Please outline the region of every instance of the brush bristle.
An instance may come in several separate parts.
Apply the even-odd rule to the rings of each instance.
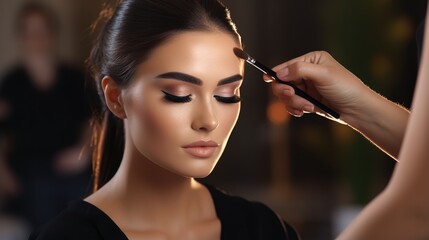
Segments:
[[[234,48],[233,50],[235,55],[240,58],[246,60],[248,59],[249,55],[245,52],[242,50],[238,48]]]

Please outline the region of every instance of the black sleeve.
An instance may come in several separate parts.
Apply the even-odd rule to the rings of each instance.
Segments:
[[[0,138],[4,137],[8,134],[7,131],[11,128],[11,124],[13,121],[12,117],[12,112],[14,108],[13,103],[13,94],[16,94],[16,90],[19,90],[19,85],[18,87],[14,80],[16,74],[13,71],[1,79],[0,84],[0,121]]]

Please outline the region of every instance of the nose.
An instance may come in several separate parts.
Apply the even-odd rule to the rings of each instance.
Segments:
[[[199,131],[210,132],[214,130],[219,126],[219,122],[215,113],[213,106],[210,105],[212,104],[202,104],[200,108],[196,109],[195,114],[195,116],[192,123],[192,129]]]

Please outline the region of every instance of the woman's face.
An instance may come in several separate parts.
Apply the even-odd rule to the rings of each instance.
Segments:
[[[222,153],[240,112],[240,88],[243,76],[243,62],[234,55],[233,48],[240,47],[232,35],[219,32],[185,32],[171,38],[153,51],[147,60],[138,67],[132,84],[121,92],[126,116],[125,122],[127,138],[143,157],[163,168],[182,176],[200,178],[209,175],[216,164]]]
[[[23,27],[20,33],[20,42],[26,54],[30,54],[43,55],[50,54],[54,51],[55,39],[55,35],[52,29],[50,29],[48,21],[42,14],[38,13],[32,13],[27,16],[22,20]]]

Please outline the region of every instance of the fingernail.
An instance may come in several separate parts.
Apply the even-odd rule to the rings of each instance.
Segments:
[[[314,106],[312,105],[307,105],[303,107],[304,111],[311,112],[315,111],[314,110]]]
[[[277,76],[281,78],[283,77],[287,77],[285,76],[289,75],[289,68],[287,67],[285,68],[284,68],[280,70],[277,72]]]
[[[288,96],[289,96],[289,97],[293,95],[293,92],[289,89],[285,89],[284,91],[283,89],[283,93],[282,91],[283,95]]]
[[[298,110],[294,110],[294,114],[292,114],[296,117],[300,117],[303,116],[304,113],[302,111]]]

